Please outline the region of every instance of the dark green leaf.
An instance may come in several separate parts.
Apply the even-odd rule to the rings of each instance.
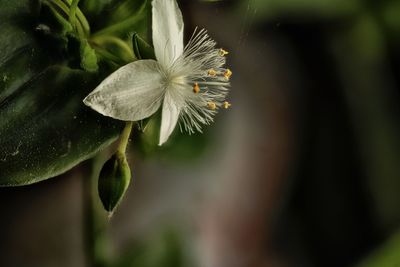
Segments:
[[[63,67],[51,67],[20,86],[18,90],[1,102],[0,109],[1,114],[0,129],[1,148],[0,153],[0,185],[5,186],[29,184],[55,176],[71,168],[80,162],[92,156],[115,140],[123,125],[118,123],[114,120],[104,118],[83,105],[82,100],[98,81],[83,71],[76,71]]]
[[[122,1],[112,1],[100,16],[96,18],[92,28],[93,37],[104,36],[114,36],[123,39],[128,39],[131,35],[128,33],[139,32],[143,37],[147,32],[148,20],[150,9],[150,1],[144,0],[126,0]]]
[[[63,65],[68,61],[60,41],[52,35],[56,27],[43,17],[38,1],[28,0],[18,0],[12,1],[0,0],[0,115],[0,186],[9,186],[29,184],[53,177],[71,168],[80,162],[90,157],[114,140],[122,129],[123,123],[103,117],[83,105],[82,100],[100,81],[99,76],[79,70],[73,70]]]
[[[150,46],[147,42],[136,33],[134,33],[132,39],[132,44],[135,55],[138,59],[155,59],[155,57],[154,48]]]

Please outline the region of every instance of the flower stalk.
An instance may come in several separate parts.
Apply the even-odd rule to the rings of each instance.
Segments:
[[[133,125],[133,122],[126,122],[125,126],[122,132],[120,137],[120,141],[117,149],[120,153],[125,154],[126,154],[126,151]]]

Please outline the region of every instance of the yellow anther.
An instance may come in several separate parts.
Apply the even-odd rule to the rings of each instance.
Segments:
[[[224,108],[227,109],[232,105],[227,101],[226,100],[223,104]]]
[[[226,79],[230,79],[230,78],[232,75],[232,71],[230,69],[226,69],[225,73],[224,71],[224,76]]]
[[[214,102],[208,102],[207,105],[208,108],[212,110],[215,110],[217,106],[216,105]]]
[[[194,82],[193,88],[193,92],[196,94],[200,92],[200,88],[197,82],[195,84]]]
[[[214,69],[210,69],[209,71],[208,69],[208,75],[213,77],[217,75],[217,73]]]
[[[229,54],[229,52],[221,48],[219,51],[219,55],[221,56],[225,56],[225,55]]]

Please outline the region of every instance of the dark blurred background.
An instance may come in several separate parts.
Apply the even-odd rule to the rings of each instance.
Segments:
[[[184,149],[175,149],[172,153],[147,153],[145,149],[135,148],[135,135],[131,144],[134,148],[129,157],[134,179],[122,204],[109,222],[96,201],[92,211],[88,198],[86,163],[59,177],[31,186],[15,188],[0,188],[1,213],[0,228],[0,266],[58,267],[95,265],[87,258],[98,257],[106,266],[159,267],[298,267],[333,267],[342,266],[373,267],[400,266],[400,89],[400,2],[395,0],[280,0],[192,1],[180,1],[185,20],[186,36],[190,35],[196,25],[206,28],[217,42],[230,52],[228,63],[233,72],[231,96],[232,108],[219,114],[214,125],[206,130],[206,134],[188,137],[187,145],[199,151],[190,154]],[[104,162],[105,158],[96,158],[97,162]]]

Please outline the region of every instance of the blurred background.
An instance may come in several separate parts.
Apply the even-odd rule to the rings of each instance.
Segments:
[[[0,266],[59,267],[69,266],[194,267],[289,267],[336,266],[375,267],[400,266],[400,2],[395,0],[275,0],[197,1],[179,1],[183,12],[187,38],[196,26],[206,28],[219,45],[230,51],[227,62],[233,72],[231,98],[232,108],[219,114],[214,125],[201,134],[189,136],[179,134],[162,149],[149,145],[148,139],[152,132],[151,123],[147,134],[135,133],[132,137],[129,159],[133,174],[133,180],[122,204],[109,221],[96,199],[92,201],[88,194],[94,191],[87,169],[102,164],[107,156],[100,156],[59,177],[28,187],[0,188],[1,213],[0,228]]]

